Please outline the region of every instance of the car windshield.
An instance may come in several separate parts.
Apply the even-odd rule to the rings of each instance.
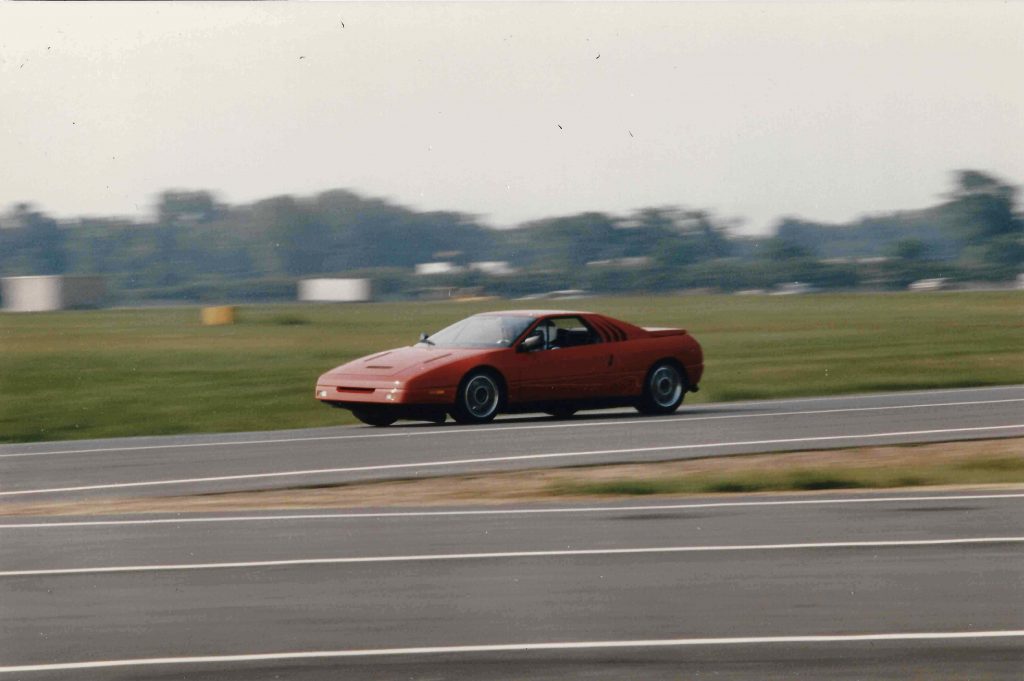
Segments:
[[[477,315],[462,320],[430,336],[424,343],[441,347],[479,348],[490,347],[509,347],[535,319],[527,316]]]

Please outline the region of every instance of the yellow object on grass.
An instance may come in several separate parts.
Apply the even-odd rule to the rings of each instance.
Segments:
[[[235,310],[234,306],[215,306],[213,307],[204,307],[201,311],[202,324],[207,326],[218,325],[229,325],[234,323],[235,319]]]

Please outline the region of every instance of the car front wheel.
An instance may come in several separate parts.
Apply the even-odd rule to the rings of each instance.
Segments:
[[[504,398],[502,383],[493,373],[483,370],[478,370],[472,372],[465,377],[460,385],[452,413],[453,418],[459,423],[466,424],[486,423],[494,419]]]
[[[640,413],[653,415],[662,414],[669,414],[675,412],[683,401],[686,390],[686,384],[685,379],[679,368],[673,362],[663,361],[652,367],[645,380],[643,394],[637,408]]]

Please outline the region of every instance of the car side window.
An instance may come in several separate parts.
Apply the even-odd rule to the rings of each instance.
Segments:
[[[541,333],[544,340],[544,349],[553,350],[592,344],[603,342],[600,336],[580,318],[575,317],[560,317],[545,320],[535,329]]]

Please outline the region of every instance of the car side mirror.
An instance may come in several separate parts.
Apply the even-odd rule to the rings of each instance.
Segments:
[[[517,351],[522,353],[534,351],[542,347],[543,341],[542,337],[539,335],[530,335],[517,346]]]

